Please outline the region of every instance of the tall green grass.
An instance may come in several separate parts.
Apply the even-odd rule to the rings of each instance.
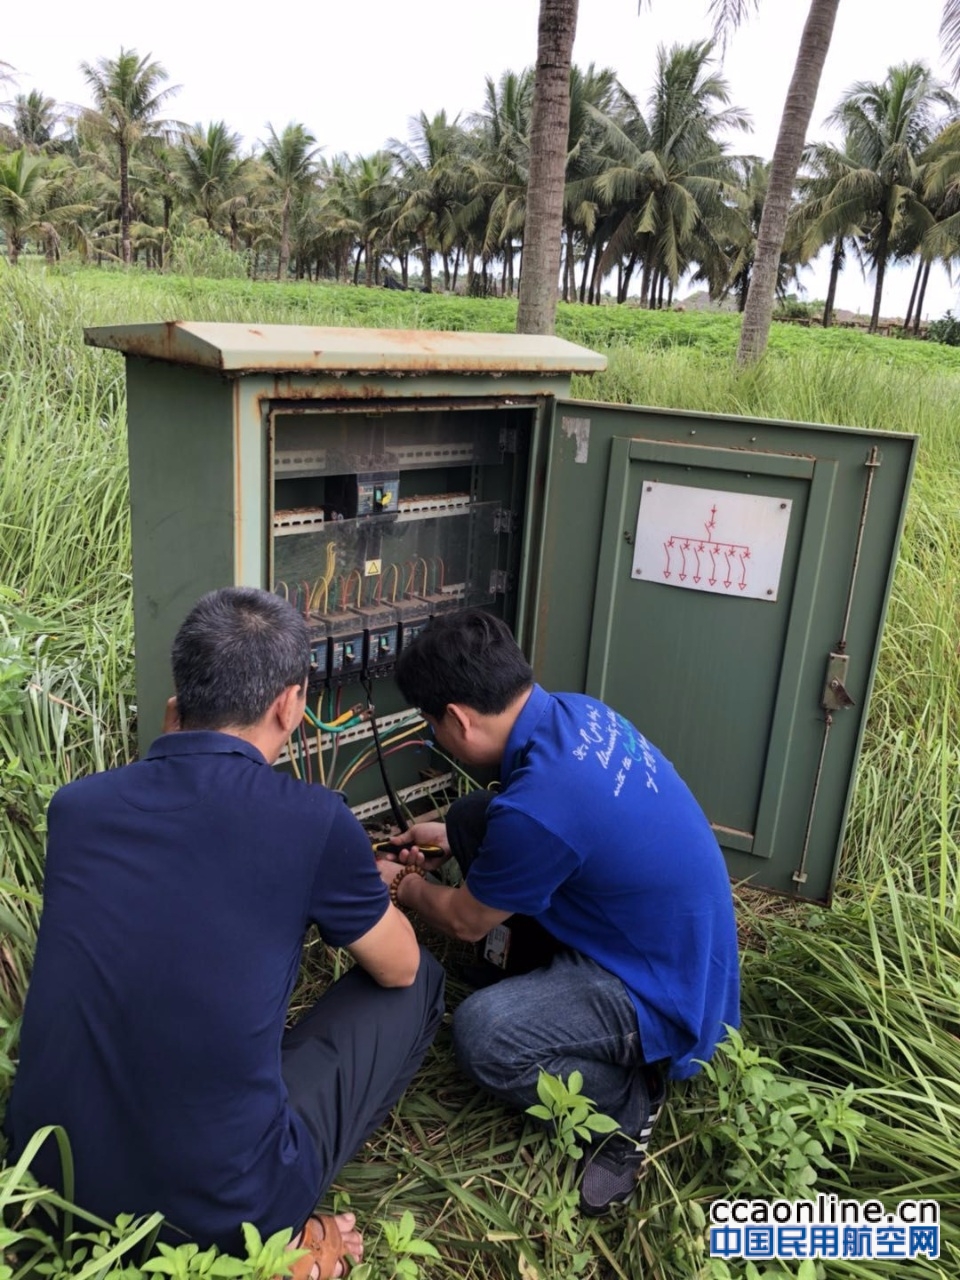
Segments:
[[[908,1265],[915,1280],[960,1276],[957,1139],[960,1116],[960,932],[958,888],[960,449],[960,354],[924,344],[776,329],[770,359],[744,374],[732,368],[737,318],[563,308],[560,332],[609,352],[608,372],[575,384],[583,398],[919,432],[922,443],[835,903],[830,910],[789,908],[743,895],[745,1051],[725,1062],[726,1086],[703,1078],[676,1090],[656,1140],[657,1154],[637,1207],[596,1224],[563,1214],[563,1170],[541,1134],[473,1091],[457,1074],[443,1033],[419,1078],[382,1134],[344,1171],[339,1193],[372,1225],[413,1209],[420,1231],[441,1251],[430,1275],[466,1277],[722,1277],[704,1258],[703,1210],[710,1199],[733,1188],[785,1186],[794,1148],[785,1116],[824,1153],[812,1167],[817,1188],[864,1197],[922,1195],[942,1201],[945,1220],[942,1259]],[[86,770],[122,763],[133,755],[134,702],[122,361],[119,356],[82,345],[82,326],[166,318],[513,329],[513,304],[330,288],[132,277],[90,270],[64,278],[0,271],[0,1093],[12,1074],[16,1032],[40,905],[45,803],[57,785]],[[860,1122],[855,1161],[822,1137],[823,1115],[842,1106],[848,1084]],[[304,993],[328,980],[335,957],[316,941],[305,950]],[[830,1263],[828,1277],[901,1276],[904,1264]],[[371,1225],[369,1239],[381,1275],[391,1275],[384,1237]],[[752,1044],[776,1063],[766,1068],[749,1059]]]

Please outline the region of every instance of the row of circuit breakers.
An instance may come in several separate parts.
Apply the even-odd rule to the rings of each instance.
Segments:
[[[311,650],[311,691],[384,676],[392,670],[404,643],[409,643],[435,615],[463,606],[463,586],[441,590],[404,591],[402,599],[345,606],[334,612],[307,611]],[[399,472],[383,471],[370,473],[327,477],[324,507],[275,510],[274,536],[336,529],[339,522],[374,517],[389,519],[402,515],[465,514],[471,506],[470,495],[463,493],[399,499]],[[365,570],[358,565],[352,572],[360,574]]]
[[[308,615],[311,652],[310,691],[315,692],[325,686],[338,686],[347,682],[383,676],[392,669],[404,644],[410,642],[436,614],[457,608],[463,602],[455,595],[439,593],[421,598],[417,597],[381,604],[349,607],[341,612]]]

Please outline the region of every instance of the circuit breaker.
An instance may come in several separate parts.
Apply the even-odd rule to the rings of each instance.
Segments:
[[[169,650],[176,628],[201,593],[230,583],[261,586],[288,599],[307,621],[311,648],[308,711],[280,762],[310,783],[338,787],[363,822],[389,821],[380,757],[407,814],[443,809],[469,782],[460,764],[438,749],[417,710],[405,706],[392,678],[399,655],[433,616],[467,605],[488,609],[509,622],[545,688],[584,692],[615,706],[672,759],[707,813],[734,877],[793,896],[826,900],[836,872],[916,449],[909,435],[572,401],[570,377],[603,369],[605,358],[560,339],[508,335],[173,323],[88,330],[87,341],[126,354],[140,743],[145,749],[159,729],[170,688]],[[633,766],[608,741],[583,744],[613,771]]]

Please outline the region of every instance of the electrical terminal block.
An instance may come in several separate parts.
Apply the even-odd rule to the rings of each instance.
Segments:
[[[308,679],[308,691],[315,694],[320,692],[328,682],[329,654],[330,645],[326,620],[322,615],[312,614],[307,618],[310,644],[310,667]]]
[[[335,686],[360,677],[363,670],[363,649],[364,639],[361,621],[353,609],[322,616],[328,639],[329,655],[328,668],[330,684]]]
[[[399,647],[399,626],[396,608],[384,605],[355,606],[351,611],[362,619],[363,630],[363,673],[374,677],[386,674],[395,664]]]
[[[273,466],[274,474],[279,476],[314,475],[324,472],[327,467],[327,453],[326,449],[306,448],[304,449],[276,449],[274,453]]]
[[[414,495],[399,499],[398,511],[400,519],[418,519],[467,514],[472,504],[471,496],[467,493],[446,493],[448,494]]]
[[[432,593],[426,594],[420,597],[421,601],[426,605],[429,617],[453,611],[462,606],[462,594],[460,598],[453,594],[442,590]]]
[[[426,625],[431,615],[428,607],[423,600],[415,598],[410,598],[395,602],[394,607],[399,622],[398,649],[402,651],[403,646],[409,643]]]
[[[323,510],[319,508],[292,508],[275,511],[273,519],[274,535],[279,536],[306,532],[324,525],[325,517]]]

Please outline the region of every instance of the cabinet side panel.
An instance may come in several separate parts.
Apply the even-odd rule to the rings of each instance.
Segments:
[[[177,629],[196,599],[206,591],[234,582],[234,510],[232,398],[231,384],[215,375],[129,357],[127,362],[129,458],[139,747],[142,754],[159,732],[166,698],[173,692],[169,650]]]

